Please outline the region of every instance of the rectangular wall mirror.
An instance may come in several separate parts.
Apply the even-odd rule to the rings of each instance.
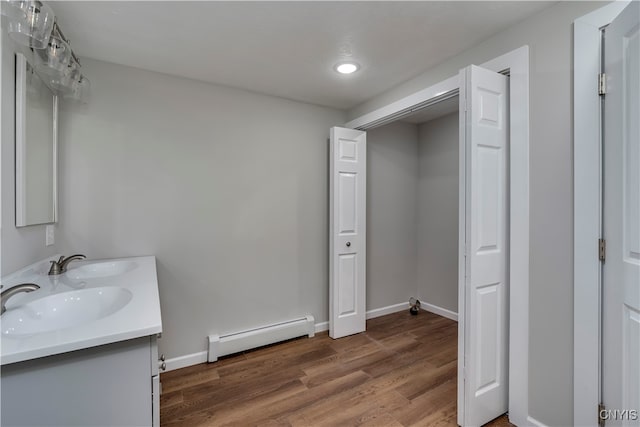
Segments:
[[[23,54],[17,53],[16,58],[16,131],[15,149],[16,157],[16,227],[56,222],[57,211],[57,126],[58,98],[36,73],[32,65]]]

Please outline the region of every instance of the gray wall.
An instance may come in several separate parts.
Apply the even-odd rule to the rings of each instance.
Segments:
[[[156,255],[164,332],[158,345],[168,358],[206,350],[206,336],[213,333],[227,333],[312,313],[318,321],[328,321],[328,128],[344,121],[344,112],[87,59],[82,64],[92,83],[92,97],[88,105],[66,104],[61,105],[61,214],[69,251],[85,253],[91,258]]]
[[[420,125],[418,131],[419,143],[418,147],[419,169],[418,198],[418,295],[422,301],[458,313],[458,206],[459,202],[458,173],[459,116],[457,112]]]
[[[397,122],[367,132],[367,262],[367,308],[372,309],[399,303],[408,303],[409,297],[416,296],[417,278],[417,196],[418,158],[418,134],[416,125]]]
[[[573,288],[572,243],[573,239],[572,146],[572,107],[571,103],[572,71],[572,22],[577,18],[606,4],[602,2],[561,2],[431,69],[419,76],[351,110],[349,116],[354,118],[453,75],[460,69],[470,64],[479,64],[526,44],[530,46],[530,297],[529,412],[532,417],[547,425],[567,426],[572,424],[573,394],[572,376],[573,366]]]
[[[45,226],[41,225],[15,228],[15,59],[16,47],[12,40],[7,36],[4,26],[0,33],[2,50],[1,55],[1,124],[1,150],[0,154],[1,192],[1,246],[0,277],[61,251],[59,244],[45,247]]]

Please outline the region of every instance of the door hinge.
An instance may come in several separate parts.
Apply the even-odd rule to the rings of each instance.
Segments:
[[[606,93],[606,74],[604,73],[599,73],[598,78],[598,94],[601,95],[605,95]]]
[[[606,240],[604,239],[599,239],[598,242],[598,254],[599,260],[604,262],[606,258]]]
[[[606,416],[606,408],[604,404],[599,402],[598,407],[598,424],[600,427],[604,427],[605,426]]]

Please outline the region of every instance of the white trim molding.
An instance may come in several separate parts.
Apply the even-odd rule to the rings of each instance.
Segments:
[[[189,354],[172,358],[166,360],[166,368],[164,372],[166,372],[174,370],[207,362],[208,352],[206,351],[202,351],[195,353]]]
[[[391,305],[375,309],[368,310],[366,313],[366,318],[367,320],[398,312],[402,311],[406,309],[408,311],[410,307],[408,301],[400,303]]]
[[[421,300],[421,309],[449,319],[453,320],[457,322],[458,320],[458,313],[432,304],[426,303]]]
[[[366,320],[371,319],[379,317],[401,311],[405,310],[409,310],[409,302],[404,302],[366,311]],[[329,321],[321,322],[315,324],[315,332],[317,333],[329,330]]]
[[[441,82],[417,92],[399,100],[368,113],[349,122],[344,125],[347,128],[363,130],[374,128],[397,120],[397,118],[410,113],[415,110],[423,108],[436,103],[450,96],[455,96],[459,88],[459,79],[458,74]]]
[[[329,322],[327,321],[323,321],[325,322],[320,322],[315,324],[315,333],[317,333],[327,331],[329,330]]]
[[[601,65],[601,28],[611,22],[629,2],[625,1],[615,1],[574,21],[573,95],[574,169],[574,369],[573,377],[574,403],[574,425],[595,425],[595,412],[600,399],[599,393],[600,371],[600,267],[597,242],[601,235],[601,125],[601,103],[596,84]]]

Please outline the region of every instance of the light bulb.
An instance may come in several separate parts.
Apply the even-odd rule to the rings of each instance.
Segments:
[[[345,62],[338,64],[335,66],[335,70],[339,73],[344,74],[351,74],[358,70],[359,69],[359,65],[355,63],[351,62]]]

